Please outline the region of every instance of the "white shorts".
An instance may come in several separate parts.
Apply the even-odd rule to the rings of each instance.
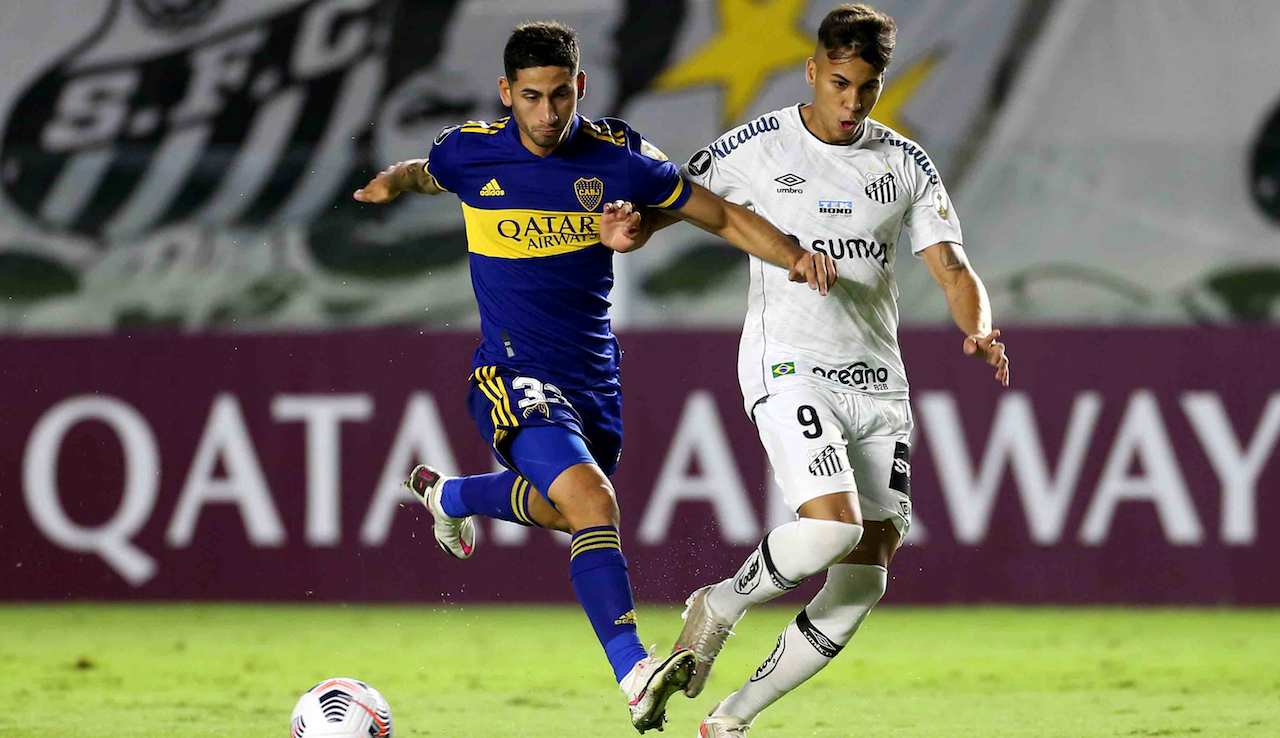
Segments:
[[[905,537],[911,518],[909,443],[913,423],[908,399],[879,399],[869,395],[837,392],[808,385],[773,394],[755,407],[754,420],[787,505],[794,511],[810,500],[832,493],[854,491],[858,496],[864,521],[892,521],[901,536]]]

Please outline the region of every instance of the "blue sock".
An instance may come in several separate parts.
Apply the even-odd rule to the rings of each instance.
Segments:
[[[453,517],[463,517],[477,515],[514,522],[526,526],[536,526],[529,512],[529,496],[536,493],[527,480],[510,470],[487,474],[464,476],[448,479],[444,484],[440,500],[441,506],[447,514]]]
[[[621,553],[619,532],[612,526],[599,526],[581,530],[574,534],[571,545],[570,575],[577,598],[591,623],[613,669],[616,681],[620,681],[647,654],[638,636],[633,598],[625,559]]]

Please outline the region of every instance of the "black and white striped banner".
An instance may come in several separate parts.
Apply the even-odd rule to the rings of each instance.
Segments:
[[[44,0],[6,4],[0,14],[0,58],[9,72],[0,79],[0,275],[17,265],[35,277],[20,279],[22,304],[0,286],[0,331],[51,328],[102,329],[158,322],[193,329],[450,320],[472,315],[464,233],[451,198],[405,198],[388,208],[360,207],[349,194],[388,162],[423,156],[442,126],[505,115],[496,95],[503,43],[514,24],[533,18],[556,18],[577,29],[590,82],[583,115],[621,115],[675,160],[681,160],[749,116],[808,99],[803,70],[815,28],[830,5],[813,0],[633,0],[596,4],[567,0],[514,0],[502,4],[465,0]],[[945,167],[950,143],[927,125],[944,101],[920,86],[926,80],[946,93],[946,110],[954,123],[978,105],[1019,6],[996,0],[965,0],[973,28],[943,21],[955,0],[886,0],[879,4],[912,31],[900,41],[901,93],[880,103],[877,118],[930,142],[931,157]],[[761,55],[751,19],[785,18],[790,29],[775,54]],[[967,66],[938,64],[942,48],[966,48]],[[619,267],[645,270],[648,256],[639,255]],[[646,310],[643,293],[619,304]],[[660,274],[627,282],[661,284]],[[741,22],[728,24],[721,15],[731,10]],[[677,228],[681,242],[701,237]]]

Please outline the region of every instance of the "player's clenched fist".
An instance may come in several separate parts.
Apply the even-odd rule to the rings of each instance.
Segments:
[[[803,282],[808,284],[810,288],[818,290],[821,295],[827,295],[830,288],[837,280],[837,269],[835,261],[829,254],[810,252],[806,252],[792,264],[789,270],[789,279],[794,282]]]

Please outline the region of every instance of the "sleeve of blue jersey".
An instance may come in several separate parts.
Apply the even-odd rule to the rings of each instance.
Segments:
[[[458,147],[461,136],[456,133],[457,126],[451,126],[442,130],[436,138],[428,155],[428,161],[426,167],[427,172],[436,182],[442,188],[450,192],[457,192],[455,179],[458,165]]]
[[[679,209],[686,203],[691,193],[691,188],[676,165],[669,161],[655,159],[641,152],[641,135],[633,130],[628,130],[628,158],[635,203],[641,206],[669,209]]]

